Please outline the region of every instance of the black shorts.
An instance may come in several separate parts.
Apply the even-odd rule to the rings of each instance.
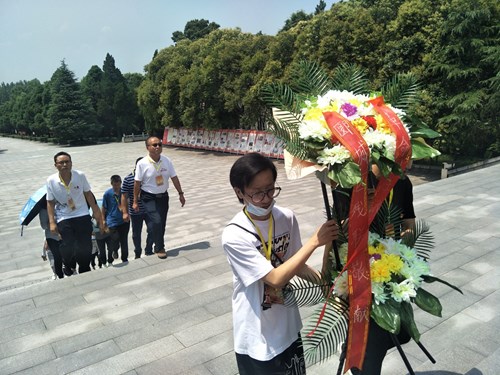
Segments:
[[[306,371],[303,348],[301,339],[299,334],[299,338],[284,351],[272,359],[267,361],[261,361],[251,358],[250,356],[236,353],[236,357],[239,373],[241,375],[305,375]]]

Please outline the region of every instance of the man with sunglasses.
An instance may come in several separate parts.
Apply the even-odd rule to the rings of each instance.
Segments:
[[[145,144],[148,151],[148,155],[139,161],[136,166],[136,172],[134,178],[134,194],[132,207],[135,212],[139,212],[139,199],[143,204],[152,229],[153,241],[155,245],[155,252],[160,259],[166,259],[167,255],[165,249],[164,237],[168,210],[169,208],[169,198],[168,191],[170,179],[178,193],[181,206],[185,205],[185,196],[171,160],[162,154],[162,145],[160,139],[154,136],[150,136],[146,140]]]

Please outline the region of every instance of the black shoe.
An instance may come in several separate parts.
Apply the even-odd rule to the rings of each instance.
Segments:
[[[145,254],[146,256],[150,256],[153,255],[153,252],[146,252]]]
[[[141,256],[140,254],[136,254],[134,259],[138,259],[142,257]]]

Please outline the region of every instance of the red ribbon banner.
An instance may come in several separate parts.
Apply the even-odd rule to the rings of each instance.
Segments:
[[[370,156],[369,149],[361,134],[347,119],[335,112],[323,112],[327,124],[333,135],[344,146],[348,149],[354,161],[360,166],[362,182],[353,187],[349,216],[349,235],[347,264],[350,309],[349,310],[349,332],[347,346],[347,352],[345,372],[354,367],[362,369],[368,335],[371,300],[371,286],[369,257],[367,248],[369,227],[367,199],[367,180]]]
[[[407,131],[398,116],[385,104],[382,96],[380,96],[367,101],[374,106],[376,112],[380,114],[391,130],[395,135],[396,139],[395,162],[400,165],[403,171],[404,171],[408,162],[411,158],[411,142]],[[392,173],[386,178],[381,178],[377,185],[374,197],[369,210],[369,223],[372,222],[386,197],[394,186],[399,178],[400,177]]]

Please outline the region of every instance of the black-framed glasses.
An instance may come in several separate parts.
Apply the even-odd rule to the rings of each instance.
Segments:
[[[262,202],[265,198],[266,196],[269,198],[276,198],[280,193],[282,189],[278,186],[273,187],[273,188],[262,191],[257,192],[253,194],[249,194],[245,193],[254,203],[258,203]]]
[[[150,144],[150,146],[155,147],[160,147],[163,145],[160,143],[152,143],[154,144]]]

